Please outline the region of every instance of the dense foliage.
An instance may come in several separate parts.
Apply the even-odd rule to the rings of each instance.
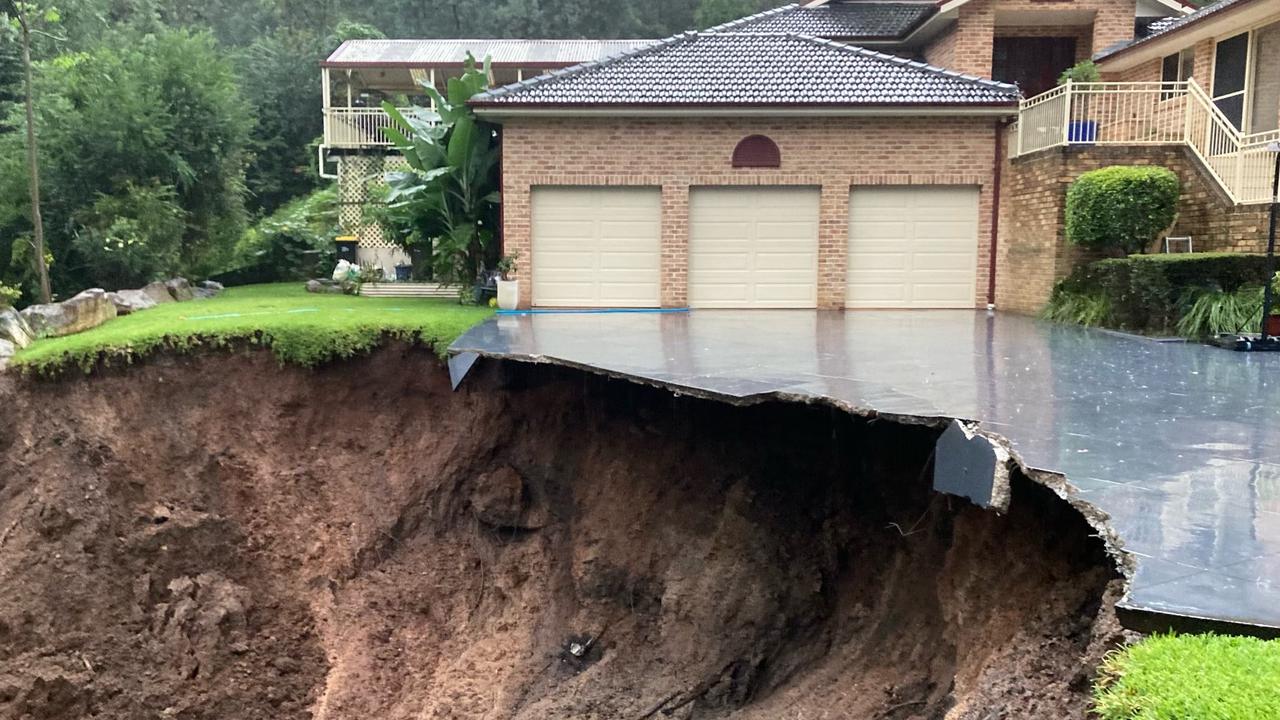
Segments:
[[[1073,243],[1093,249],[1131,254],[1146,251],[1162,232],[1171,227],[1176,217],[1177,203],[1180,192],[1180,181],[1174,173],[1166,168],[1147,166],[1112,166],[1082,174],[1069,188],[1066,201],[1066,235]]]
[[[386,174],[389,190],[386,201],[390,212],[413,231],[403,240],[411,255],[418,247],[430,244],[433,273],[440,282],[469,284],[492,259],[494,231],[497,226],[499,201],[498,143],[496,127],[477,118],[465,102],[487,86],[488,70],[476,67],[474,58],[468,58],[462,75],[449,79],[445,96],[429,85],[423,89],[433,101],[434,109],[420,108],[402,115],[390,102],[382,107],[408,134],[391,128],[387,132],[402,153],[410,169]]]
[[[64,296],[88,286],[129,284],[174,271],[198,275],[236,267],[244,258],[234,250],[245,229],[322,186],[315,168],[315,147],[322,125],[318,62],[347,38],[391,36],[404,37],[658,37],[719,22],[781,4],[780,0],[654,0],[645,4],[611,0],[507,0],[467,3],[439,0],[63,0],[25,1],[38,17],[57,6],[32,40],[47,249],[55,293]],[[0,21],[0,281],[26,288],[26,302],[33,298],[32,224],[26,196],[20,52],[11,24]]]
[[[332,186],[291,201],[247,231],[235,248],[232,273],[245,273],[256,282],[270,282],[311,278],[329,274],[336,261],[334,239],[339,234],[337,190]]]
[[[1079,268],[1056,286],[1043,315],[1048,319],[1078,324],[1102,326],[1148,334],[1178,333],[1192,338],[1250,328],[1259,320],[1261,289],[1267,277],[1266,256],[1235,253],[1195,253],[1138,255],[1095,262]]]
[[[1210,635],[1157,635],[1108,657],[1102,667],[1095,689],[1095,713],[1103,720],[1249,720],[1280,717],[1280,640]]]

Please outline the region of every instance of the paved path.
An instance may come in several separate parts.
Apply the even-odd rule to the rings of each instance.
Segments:
[[[1028,467],[1064,474],[1082,497],[1110,515],[1110,523],[1138,564],[1124,607],[1131,611],[1280,628],[1280,354],[1244,354],[1197,345],[1161,343],[1105,332],[1047,324],[1019,316],[965,311],[695,311],[685,314],[549,314],[495,317],[460,337],[451,349],[522,360],[552,360],[736,398],[777,391],[826,397],[884,413],[970,419],[1005,437]]]

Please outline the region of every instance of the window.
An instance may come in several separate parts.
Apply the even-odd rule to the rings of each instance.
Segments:
[[[781,166],[780,150],[776,144],[768,137],[761,135],[751,135],[740,141],[734,150],[732,158],[732,167],[776,168]]]
[[[1244,127],[1245,92],[1250,43],[1250,34],[1246,32],[1218,42],[1216,47],[1213,86],[1213,99],[1215,104],[1230,121],[1239,129]]]
[[[1162,83],[1166,84],[1161,96],[1162,101],[1176,96],[1175,88],[1170,84],[1188,81],[1194,73],[1194,49],[1188,48],[1180,52],[1166,56],[1163,60],[1162,67]]]
[[[1277,74],[1277,70],[1280,66],[1280,22],[1254,31],[1252,100],[1248,120],[1248,133],[1257,133],[1280,129],[1280,78]]]

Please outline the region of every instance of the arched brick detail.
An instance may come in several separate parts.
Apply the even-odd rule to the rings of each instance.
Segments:
[[[776,143],[768,137],[763,135],[750,135],[739,142],[733,151],[732,160],[732,167],[776,168],[781,167],[781,156],[780,151]]]

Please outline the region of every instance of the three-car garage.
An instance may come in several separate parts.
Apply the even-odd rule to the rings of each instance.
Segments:
[[[693,308],[818,308],[821,191],[817,186],[703,186],[689,188],[686,223],[687,305]],[[979,192],[977,186],[855,186],[849,194],[844,305],[851,308],[973,308],[977,275]],[[662,195],[660,187],[542,187],[531,189],[532,300],[535,307],[657,307],[662,304]]]

